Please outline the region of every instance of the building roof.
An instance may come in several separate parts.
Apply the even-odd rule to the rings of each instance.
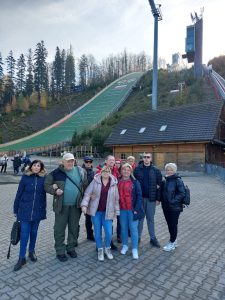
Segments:
[[[132,115],[121,120],[114,129],[104,144],[112,147],[113,145],[146,144],[158,143],[185,142],[210,141],[214,139],[221,112],[223,106],[223,102],[217,101],[212,102],[207,102],[164,109],[160,109],[156,111],[148,111]]]

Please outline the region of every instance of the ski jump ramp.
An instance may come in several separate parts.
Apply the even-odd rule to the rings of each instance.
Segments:
[[[65,142],[70,142],[75,131],[79,134],[86,130],[96,127],[100,122],[119,109],[119,108],[131,93],[133,88],[143,75],[143,72],[134,72],[126,75],[118,79],[109,85],[83,105],[71,113],[44,129],[26,137],[0,145],[0,152],[8,151],[12,150],[16,151],[42,149],[45,147],[53,148]],[[41,123],[41,116],[40,121]]]

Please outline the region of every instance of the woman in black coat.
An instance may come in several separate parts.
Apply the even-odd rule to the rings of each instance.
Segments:
[[[35,254],[35,247],[37,235],[39,224],[41,220],[46,219],[46,193],[44,189],[44,182],[46,173],[45,171],[43,162],[39,160],[34,160],[27,168],[24,175],[22,177],[19,185],[14,203],[14,214],[18,221],[20,221],[21,227],[21,233],[20,246],[19,259],[17,263],[14,268],[14,272],[20,270],[22,266],[26,264],[26,252],[28,241],[29,239],[29,257],[31,261],[36,262],[37,258]]]
[[[163,247],[163,250],[168,251],[174,250],[177,246],[177,237],[178,221],[180,213],[183,211],[183,206],[182,201],[185,196],[185,188],[182,180],[177,173],[177,168],[176,164],[172,163],[168,163],[165,167],[166,174],[165,179],[162,184],[161,193],[161,200],[163,212],[167,223],[170,235],[170,239],[168,243]]]

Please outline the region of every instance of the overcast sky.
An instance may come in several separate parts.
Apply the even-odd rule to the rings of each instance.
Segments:
[[[131,53],[138,53],[144,50],[148,55],[153,56],[153,28],[154,22],[148,0],[0,0],[0,50],[4,60],[11,49],[16,60],[21,53],[27,53],[28,48],[35,49],[36,44],[43,39],[49,54],[48,61],[53,61],[56,46],[67,49],[72,45],[75,57],[79,57],[83,54],[92,54],[99,60],[111,54],[121,53],[125,47]],[[225,27],[225,0],[155,0],[155,3],[160,3],[163,16],[163,20],[159,22],[159,56],[166,59],[167,63],[171,63],[172,54],[177,52],[184,53],[185,49],[186,26],[191,24],[190,11],[200,13],[200,8],[204,6],[203,22],[203,62],[207,63],[209,59],[219,55],[225,55],[225,41],[223,31]]]

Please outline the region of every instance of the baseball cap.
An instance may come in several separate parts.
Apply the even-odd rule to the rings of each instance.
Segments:
[[[71,153],[68,153],[64,154],[62,159],[65,160],[75,160],[75,158],[73,154]]]
[[[85,161],[91,161],[92,162],[93,161],[93,157],[89,156],[86,156],[82,159]]]

